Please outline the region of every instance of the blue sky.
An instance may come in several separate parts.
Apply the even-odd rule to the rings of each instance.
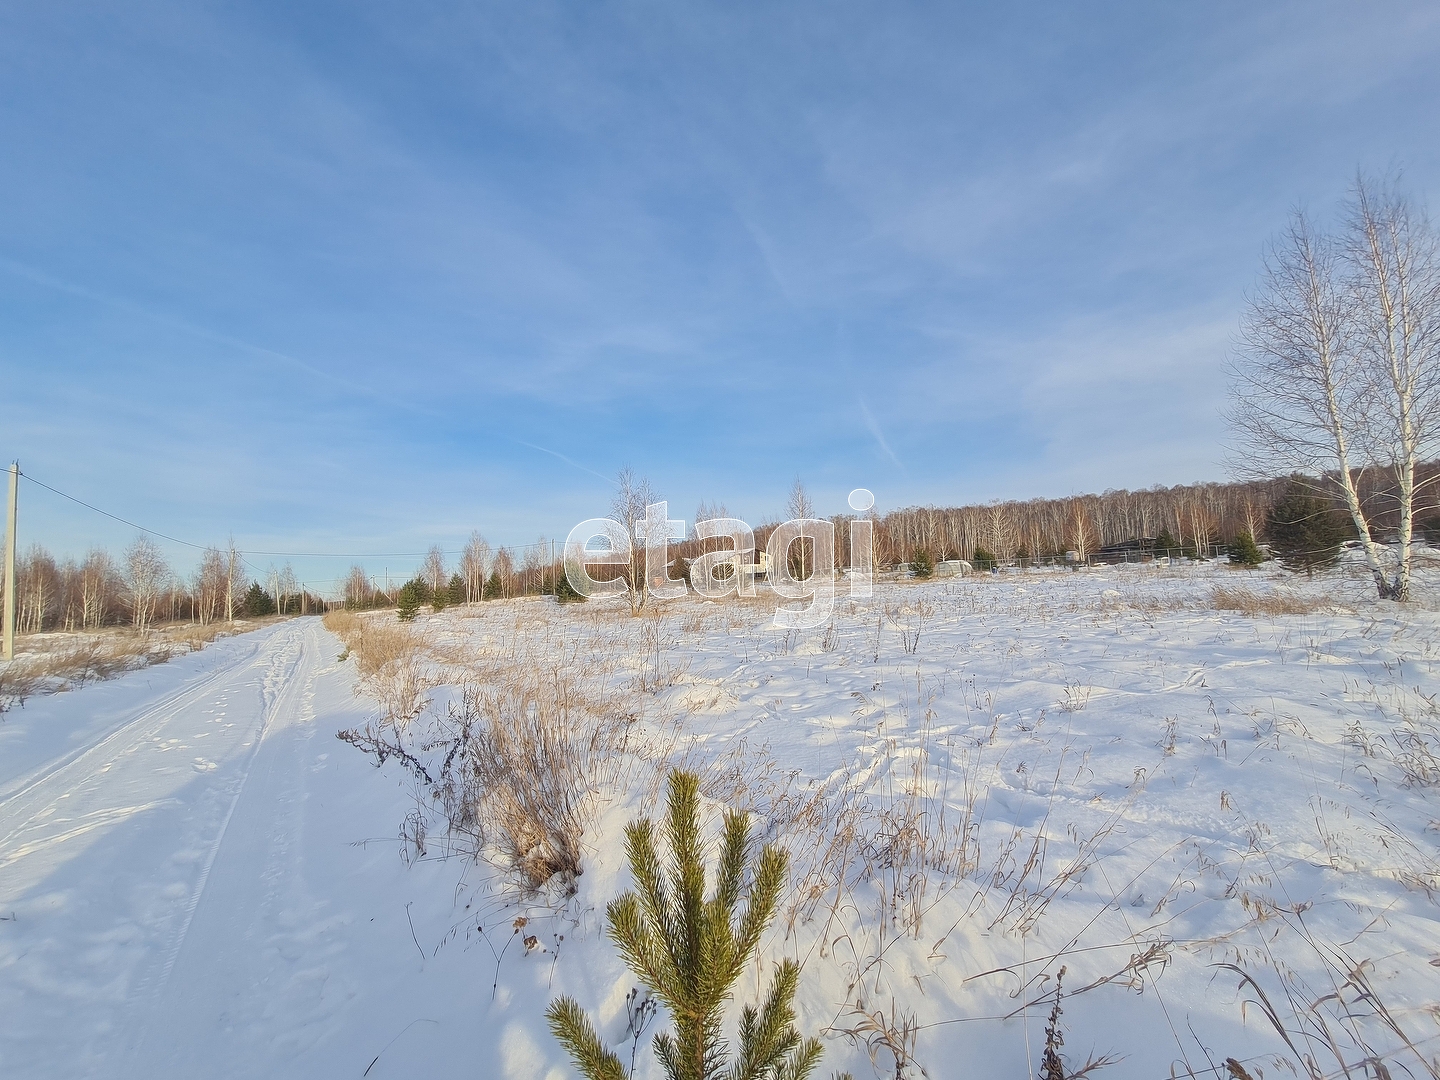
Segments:
[[[1432,205],[1440,175],[1440,8],[1433,4],[859,4],[5,4],[0,11],[0,355],[6,389],[0,453],[42,481],[174,537],[265,550],[358,553],[457,548],[474,527],[499,544],[557,535],[609,504],[608,478],[627,463],[652,479],[678,518],[715,499],[756,522],[779,511],[797,474],[829,514],[863,484],[882,510],[1222,478],[1224,361],[1264,243],[1296,204],[1329,214],[1357,169],[1403,168],[1408,189]],[[79,555],[91,542],[122,548],[134,531],[25,485],[21,539]],[[342,575],[345,560],[292,559],[311,581]],[[370,559],[402,574],[415,561]],[[182,569],[194,553],[166,545]]]

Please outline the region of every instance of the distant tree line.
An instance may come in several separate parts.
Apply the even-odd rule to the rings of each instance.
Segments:
[[[1210,483],[953,507],[911,507],[871,516],[876,566],[932,566],[940,560],[964,559],[981,569],[1020,561],[1092,557],[1105,549],[1145,540],[1144,552],[1201,555],[1224,547],[1235,561],[1250,563],[1259,552],[1256,542],[1271,547],[1287,565],[1309,572],[1333,562],[1342,541],[1358,538],[1343,486],[1334,476],[1297,476],[1232,483]],[[220,620],[324,610],[327,601],[302,589],[289,565],[253,576],[234,545],[207,548],[189,577],[172,571],[154,541],[141,534],[118,558],[93,548],[82,561],[57,559],[37,544],[17,557],[17,630],[22,633],[178,622],[205,624]],[[439,545],[431,548],[417,574],[387,590],[360,566],[352,566],[340,592],[351,609],[421,609],[542,595],[576,600],[564,576],[562,543],[542,538],[530,546],[494,548],[474,531],[453,567]],[[1373,467],[1352,472],[1350,488],[1364,509],[1370,538],[1377,543],[1393,542],[1400,527],[1400,481],[1393,469]],[[1440,461],[1419,463],[1405,482],[1413,494],[1411,525],[1415,537],[1440,544]],[[692,526],[690,538],[670,544],[671,578],[686,579],[689,563],[703,552],[727,546],[724,541],[696,540]],[[628,474],[622,492],[627,525],[643,519],[645,503],[660,499],[646,482]],[[843,566],[849,563],[851,515],[835,515],[836,558]],[[786,508],[793,518],[813,516],[810,499],[797,481]],[[633,565],[592,571],[595,577],[622,576],[639,580],[643,546],[636,544]],[[807,577],[808,549],[804,538],[791,547],[791,572]],[[770,520],[754,527],[757,551],[763,551],[779,521]],[[695,521],[731,516],[722,505],[701,504]]]
[[[324,600],[313,594],[303,594],[289,565],[252,581],[248,567],[234,546],[206,548],[196,569],[187,577],[172,570],[154,541],[142,534],[117,559],[101,548],[93,548],[82,561],[56,558],[42,546],[34,545],[16,557],[16,613],[18,633],[89,630],[125,624],[143,631],[157,624],[181,622],[202,624],[273,614],[323,610]]]
[[[1343,541],[1356,538],[1342,498],[1315,494],[1340,487],[1331,478],[1294,476],[1261,481],[1210,483],[953,507],[909,507],[870,517],[876,566],[932,567],[940,560],[963,559],[982,569],[1028,561],[1090,559],[1106,550],[1129,546],[1135,554],[1204,557],[1224,551],[1235,564],[1254,565],[1263,559],[1262,543],[1291,568],[1311,572],[1334,562]],[[460,604],[545,595],[577,600],[564,576],[562,544],[543,538],[524,548],[494,548],[475,531],[452,568],[440,546],[432,547],[417,574],[387,590],[360,566],[352,566],[343,588],[344,603],[352,609],[399,609],[403,618]],[[1398,525],[1394,476],[1374,467],[1354,474],[1353,485],[1370,511],[1368,520],[1376,542],[1392,541]],[[669,578],[688,581],[689,564],[703,552],[729,547],[726,539],[697,540],[694,523],[732,516],[722,504],[701,503],[687,539],[669,543]],[[612,514],[631,534],[644,517],[644,507],[661,499],[649,482],[624,471]],[[1417,467],[1418,488],[1429,494],[1416,505],[1415,535],[1440,543],[1440,501],[1434,480],[1440,480],[1440,461]],[[590,576],[640,582],[643,576],[644,545],[636,543],[629,564],[588,567]],[[833,515],[838,563],[849,565],[852,515]],[[810,498],[798,480],[785,507],[792,518],[814,515]],[[790,547],[791,572],[801,579],[809,575],[807,541],[803,538]],[[773,519],[754,526],[756,551],[763,551],[779,522]],[[636,609],[645,603],[644,588],[629,590]]]
[[[343,584],[342,595],[346,607],[355,610],[398,608],[411,616],[425,605],[437,611],[449,606],[535,595],[556,595],[558,589],[563,598],[568,591],[560,558],[560,544],[541,537],[536,543],[519,548],[501,547],[496,551],[478,531],[472,533],[453,568],[439,544],[431,547],[417,573],[409,579],[391,586],[388,590],[360,565],[352,566]]]
[[[1060,557],[1072,551],[1082,560],[1104,549],[1143,539],[1154,540],[1153,549],[1188,555],[1233,545],[1244,533],[1261,542],[1269,541],[1271,511],[1299,481],[1311,492],[1337,492],[1340,486],[1328,477],[1280,478],[1232,483],[1202,483],[1133,491],[1113,490],[1100,494],[944,508],[912,506],[875,518],[876,562],[881,566],[910,561],[917,550],[934,559],[963,559],[982,563]],[[1353,472],[1353,485],[1366,508],[1370,534],[1378,543],[1394,539],[1399,526],[1398,481],[1391,470],[1372,468]],[[1440,541],[1440,506],[1434,481],[1440,478],[1440,462],[1428,462],[1416,468],[1416,535]],[[848,552],[847,517],[836,518],[839,550]],[[1347,506],[1340,495],[1319,495],[1321,502],[1343,513]]]

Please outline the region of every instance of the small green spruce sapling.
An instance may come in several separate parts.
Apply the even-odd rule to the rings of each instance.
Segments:
[[[400,621],[409,622],[415,619],[423,599],[422,586],[415,581],[409,581],[399,591],[397,607],[397,616]]]
[[[1237,535],[1233,543],[1229,546],[1228,553],[1231,564],[1249,569],[1259,566],[1264,562],[1265,556],[1248,530],[1242,530]]]

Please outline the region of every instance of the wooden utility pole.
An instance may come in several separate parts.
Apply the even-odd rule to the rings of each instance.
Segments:
[[[4,572],[3,656],[6,661],[14,658],[14,639],[16,620],[16,576],[15,572],[17,507],[19,466],[17,461],[12,463],[9,472],[9,491]]]
[[[233,544],[233,534],[227,556],[226,610],[228,622],[233,625],[234,621],[234,582],[236,570],[236,560],[237,554]]]

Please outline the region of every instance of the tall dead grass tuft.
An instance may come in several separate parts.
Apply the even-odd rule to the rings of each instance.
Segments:
[[[414,719],[428,703],[427,693],[440,682],[441,675],[429,654],[428,643],[424,634],[411,626],[376,617],[363,617],[351,611],[337,610],[326,614],[322,624],[339,636],[346,647],[342,660],[354,655],[359,679],[357,690],[375,699],[380,707],[383,719],[390,724],[403,725]]]
[[[677,663],[670,659],[669,652],[674,642],[669,625],[656,611],[641,613],[639,628],[638,649],[641,666],[636,678],[636,687],[641,693],[654,694],[675,684],[682,679],[688,670],[688,662]]]
[[[1265,948],[1269,971],[1227,962],[1213,965],[1238,977],[1242,1015],[1254,1007],[1280,1038],[1289,1054],[1278,1057],[1289,1071],[1308,1080],[1326,1080],[1334,1076],[1370,1076],[1387,1080],[1392,1075],[1387,1060],[1409,1075],[1440,1080],[1440,1061],[1427,1057],[1420,1047],[1426,1039],[1413,1037],[1378,992],[1373,977],[1375,965],[1371,959],[1354,959],[1342,946],[1313,937],[1304,922],[1302,904],[1289,909],[1275,908],[1279,920],[1320,958],[1324,973],[1318,985],[1313,985],[1282,957],[1281,929],[1268,929],[1269,942]]]
[[[362,625],[362,618],[352,610],[337,608],[328,612],[323,616],[322,623],[324,627],[347,642],[350,637],[359,633]]]
[[[0,665],[0,713],[6,712],[15,703],[23,704],[25,700],[37,692],[40,685],[39,679],[27,670],[25,666],[12,661]]]
[[[896,605],[886,605],[885,616],[896,629],[900,637],[902,648],[905,654],[914,655],[917,651],[921,635],[926,624],[934,615],[934,605],[923,601]]]
[[[226,623],[212,622],[206,625],[186,624],[166,628],[161,631],[163,639],[171,643],[179,650],[186,652],[195,652],[222,636],[227,636],[234,632]]]
[[[899,1013],[892,997],[888,1017],[884,1009],[869,1010],[862,1004],[853,1005],[849,1011],[852,1018],[849,1023],[838,1023],[826,1033],[844,1036],[854,1045],[864,1047],[877,1074],[892,1067],[895,1080],[911,1080],[917,1075],[928,1079],[929,1073],[914,1058],[919,1027],[914,1014]]]
[[[558,672],[517,677],[500,686],[467,686],[448,717],[452,734],[434,791],[462,848],[475,857],[494,856],[517,876],[520,886],[533,892],[558,877],[562,892],[573,893],[581,867],[581,841],[591,798],[606,771],[603,765],[619,744],[617,724],[598,721],[585,708],[573,682]]]
[[[582,867],[582,838],[600,791],[621,787],[621,773],[637,762],[624,748],[637,712],[626,706],[642,691],[625,675],[643,628],[654,620],[616,620],[579,611],[583,645],[566,637],[577,632],[573,624],[562,628],[518,610],[495,613],[490,632],[465,644],[440,639],[427,643],[414,632],[390,622],[347,625],[365,691],[379,698],[385,693],[387,672],[423,668],[423,679],[455,683],[460,689],[441,714],[433,709],[403,725],[341,733],[341,738],[383,761],[396,758],[418,779],[424,796],[449,825],[443,845],[447,853],[485,861],[501,869],[526,894],[546,889],[560,896],[572,894]],[[427,848],[435,849],[437,832],[427,836]]]
[[[1310,614],[1328,609],[1331,605],[1325,602],[1281,592],[1259,594],[1243,586],[1217,586],[1211,592],[1211,606],[1216,610],[1236,611],[1253,617]]]

